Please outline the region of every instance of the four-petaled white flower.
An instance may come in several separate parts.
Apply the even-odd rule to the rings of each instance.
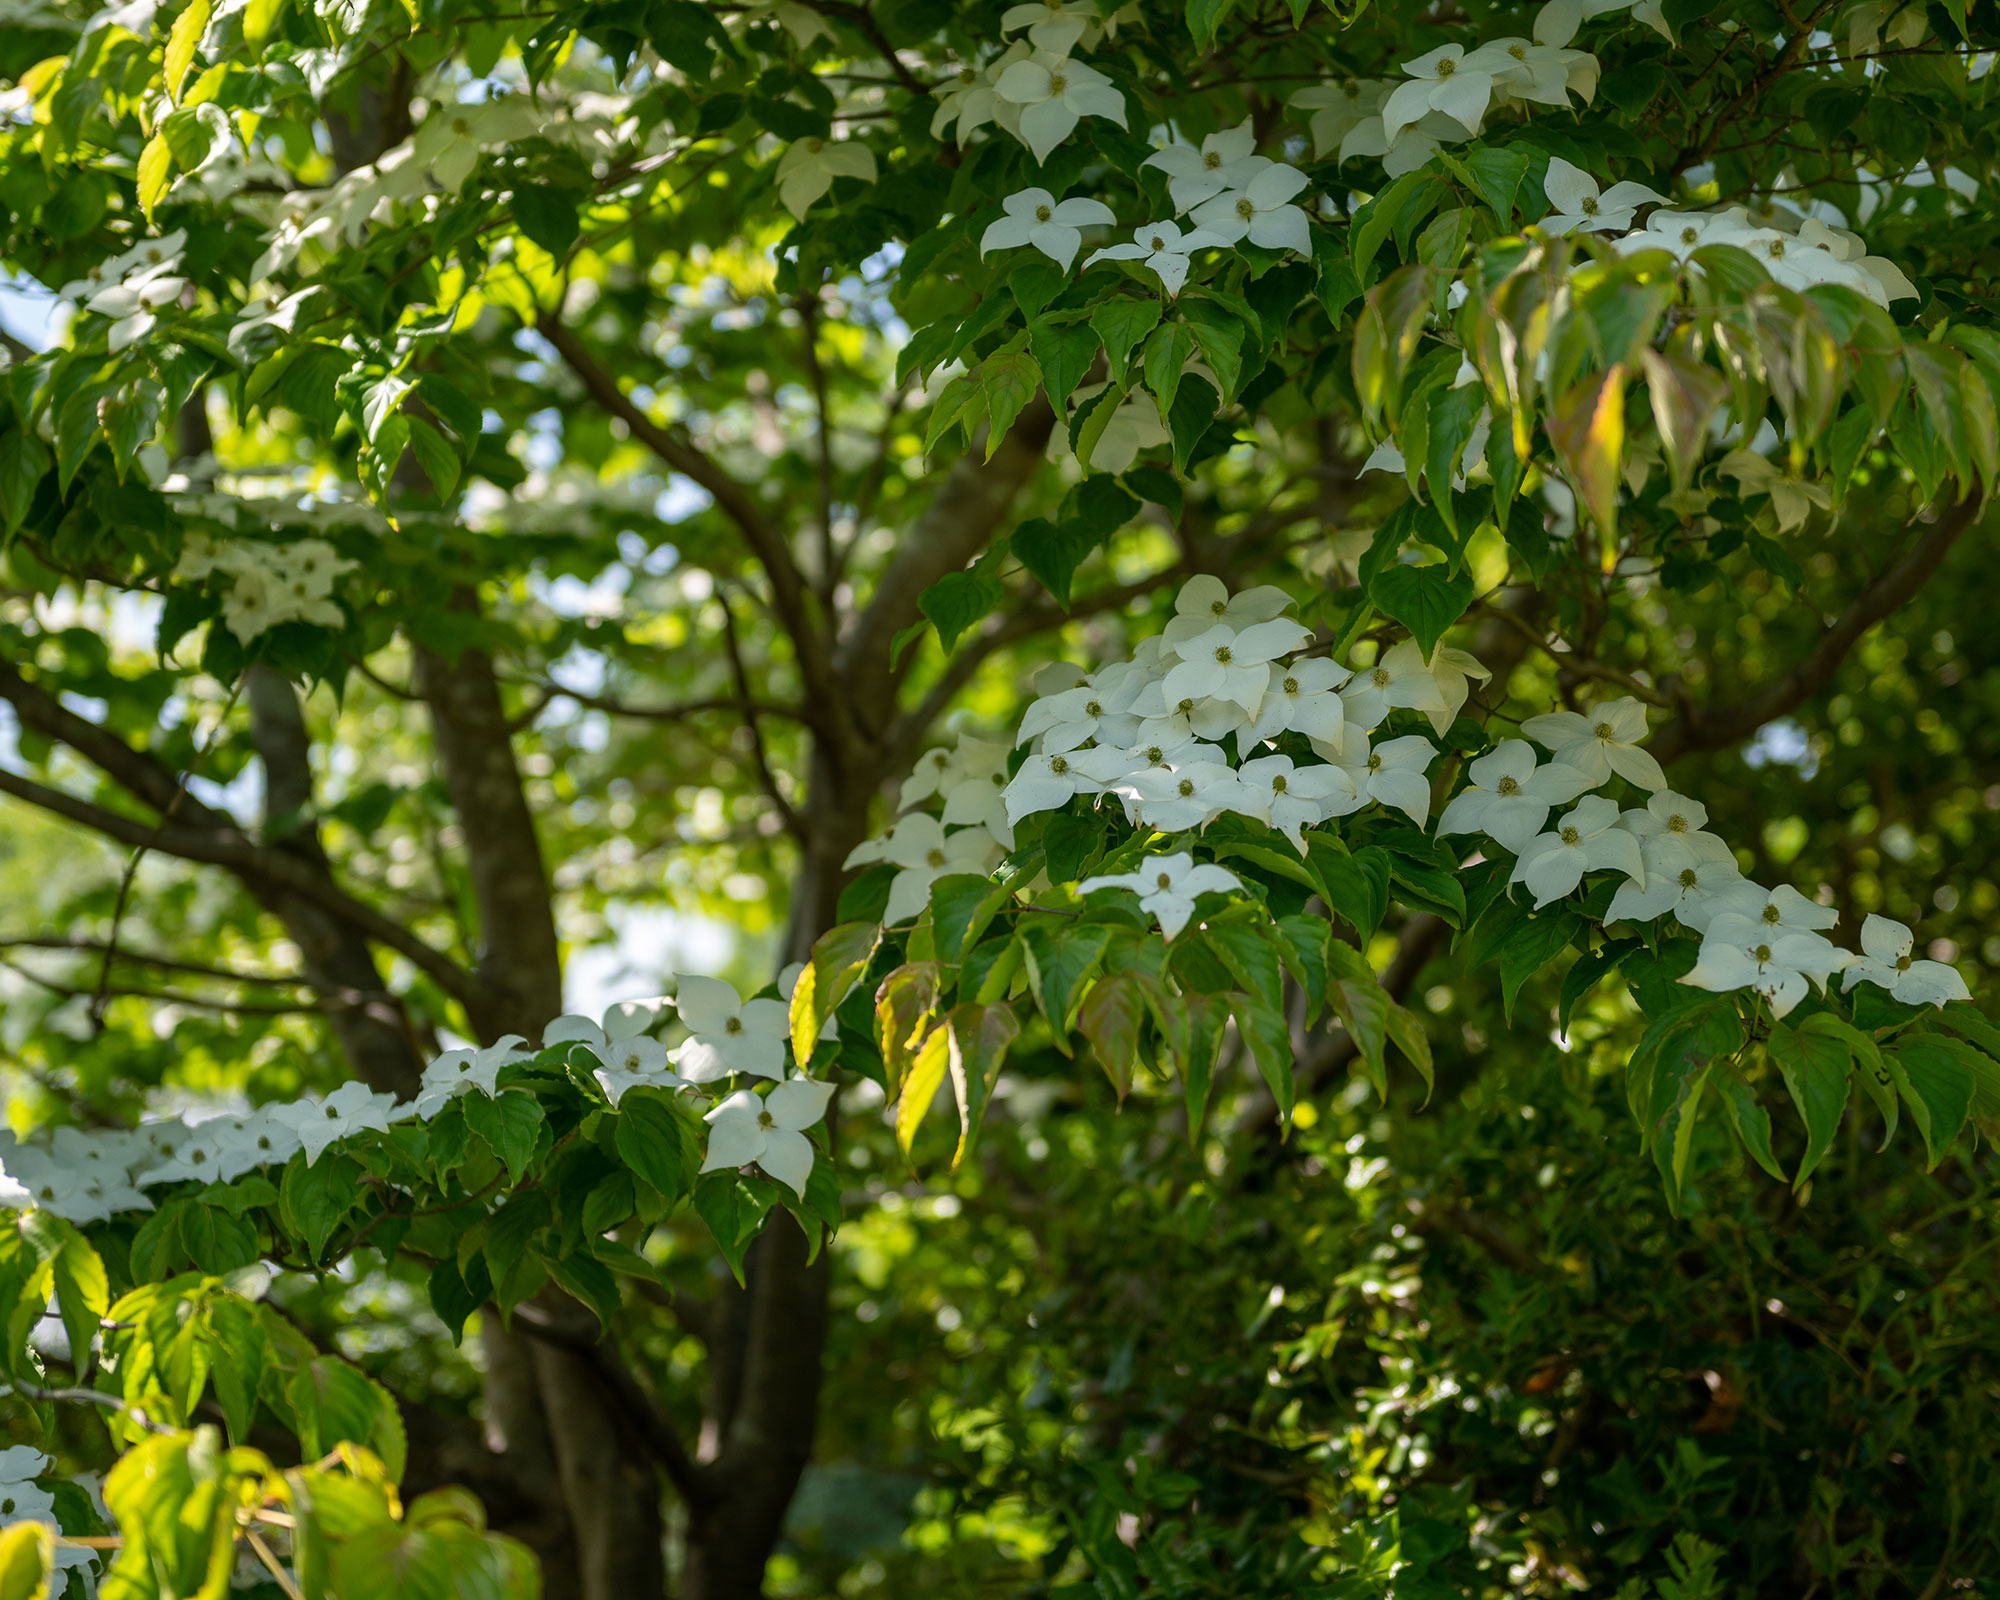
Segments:
[[[1192,219],[1198,226],[1233,244],[1247,238],[1252,245],[1275,250],[1289,249],[1310,257],[1312,242],[1306,212],[1291,200],[1311,182],[1304,173],[1291,166],[1273,164],[1254,175],[1243,188],[1227,190],[1193,208]]]
[[[1602,191],[1592,175],[1559,157],[1551,156],[1543,189],[1554,211],[1539,224],[1545,231],[1562,235],[1572,232],[1612,232],[1630,229],[1638,206],[1665,203],[1665,197],[1637,182],[1621,181]]]
[[[114,319],[108,337],[109,350],[116,352],[139,340],[156,325],[158,311],[176,303],[188,287],[188,280],[163,267],[135,274],[94,293],[85,303],[88,309]]]
[[[1716,992],[1750,989],[1768,998],[1774,1015],[1782,1018],[1831,973],[1854,959],[1818,933],[1773,931],[1737,914],[1716,916],[1704,937],[1694,967],[1679,981]]]
[[[415,1115],[427,1121],[452,1098],[476,1088],[489,1097],[497,1094],[497,1075],[503,1066],[528,1058],[522,1035],[509,1034],[482,1048],[462,1047],[444,1051],[424,1069],[419,1096],[415,1102]],[[580,1018],[558,1020],[585,1021]]]
[[[1233,872],[1211,863],[1195,864],[1188,851],[1147,858],[1135,872],[1095,877],[1077,884],[1077,892],[1083,896],[1104,888],[1124,888],[1138,894],[1140,907],[1158,919],[1164,938],[1172,940],[1192,919],[1198,898],[1204,894],[1240,891],[1243,885]]]
[[[928,903],[931,886],[939,877],[963,872],[983,876],[992,870],[1001,852],[998,842],[982,827],[969,827],[947,834],[941,821],[920,812],[901,819],[893,831],[887,860],[901,869],[891,882],[883,922],[894,926],[917,916]]]
[[[688,1083],[714,1082],[734,1072],[776,1079],[783,1077],[786,1042],[789,1037],[788,1006],[776,999],[758,997],[744,1002],[729,982],[704,976],[681,976],[676,997],[677,1013],[692,1035],[671,1053],[670,1058]]]
[[[1548,832],[1534,837],[1521,849],[1509,882],[1524,884],[1535,897],[1536,909],[1575,890],[1586,870],[1619,870],[1643,885],[1646,876],[1637,837],[1617,826],[1619,809],[1608,797],[1593,795],[1585,797]]]
[[[1347,79],[1296,91],[1287,104],[1292,110],[1307,113],[1316,156],[1323,159],[1329,151],[1338,150],[1348,134],[1371,118],[1378,119],[1391,87],[1383,81]]]
[[[1240,734],[1239,746],[1245,750],[1291,730],[1317,742],[1336,743],[1345,724],[1345,704],[1337,690],[1351,678],[1351,670],[1322,656],[1301,660],[1279,672],[1274,671],[1254,723]]]
[[[1617,890],[1603,918],[1607,924],[1624,920],[1648,922],[1669,911],[1684,925],[1697,930],[1708,921],[1707,911],[1719,893],[1742,881],[1733,857],[1726,854],[1721,857],[1697,860],[1673,870],[1657,871],[1649,863],[1645,885],[1629,881]]]
[[[1842,988],[1850,991],[1857,982],[1868,982],[1888,989],[1894,999],[1906,1004],[1943,1006],[1949,1002],[1970,1000],[1970,992],[1961,974],[1945,962],[1913,958],[1914,934],[1905,924],[1871,913],[1865,918],[1861,932],[1862,955],[1845,967]]]
[[[1100,261],[1135,261],[1158,278],[1170,297],[1177,296],[1190,271],[1192,253],[1198,250],[1224,247],[1230,242],[1220,235],[1204,228],[1196,228],[1183,235],[1175,222],[1161,221],[1135,229],[1132,243],[1110,246],[1096,250],[1084,263],[1086,269]]]
[[[1140,824],[1170,833],[1202,827],[1225,811],[1241,812],[1250,801],[1247,788],[1237,772],[1220,760],[1181,760],[1171,766],[1142,770],[1113,786]]]
[[[321,1101],[305,1100],[273,1109],[273,1114],[282,1116],[295,1130],[311,1167],[329,1144],[366,1129],[387,1133],[390,1114],[397,1108],[394,1094],[372,1092],[360,1081],[348,1081]]]
[[[1360,797],[1404,812],[1421,828],[1430,813],[1430,784],[1424,773],[1437,750],[1430,741],[1417,734],[1387,740],[1372,747],[1361,728],[1351,723],[1344,728],[1340,746],[1317,747],[1347,773]]]
[[[1285,755],[1270,755],[1245,762],[1236,774],[1248,793],[1243,803],[1248,814],[1255,815],[1288,838],[1302,857],[1307,853],[1301,829],[1359,809],[1363,802],[1350,773],[1345,768],[1329,764],[1299,768]]]
[[[988,226],[981,239],[981,257],[993,250],[1031,245],[1068,271],[1082,245],[1081,226],[1112,223],[1115,218],[1109,207],[1094,199],[1075,197],[1057,202],[1047,189],[1029,188],[1006,198],[1002,203],[1006,215]]]
[[[1159,637],[1161,651],[1222,623],[1238,629],[1277,618],[1293,604],[1291,598],[1283,589],[1269,585],[1255,586],[1232,596],[1221,580],[1209,574],[1199,574],[1182,585],[1175,598],[1175,613]]]
[[[857,140],[834,140],[813,136],[793,142],[778,162],[776,173],[781,201],[802,222],[809,208],[827,193],[837,177],[852,177],[871,184],[878,180],[876,160],[868,146]]]
[[[1241,707],[1247,716],[1254,716],[1260,707],[1271,677],[1271,662],[1308,644],[1312,633],[1301,624],[1285,619],[1275,619],[1239,629],[1220,623],[1171,647],[1180,660],[1166,674],[1160,689],[1169,706],[1183,700],[1226,699]]]
[[[1032,47],[1025,41],[1018,41],[1005,52],[982,67],[967,64],[934,90],[938,103],[930,126],[933,137],[942,139],[946,129],[956,122],[956,139],[961,146],[979,126],[998,120],[1002,109],[995,87],[996,78],[1016,61],[1028,59]],[[1008,105],[1005,110],[1011,121],[1015,109]]]
[[[1178,211],[1184,212],[1221,193],[1246,186],[1251,179],[1274,164],[1268,159],[1254,155],[1255,135],[1251,121],[1247,119],[1239,126],[1207,135],[1198,149],[1182,144],[1171,144],[1147,157],[1143,165],[1157,168],[1169,174],[1169,194]]]
[[[803,1077],[778,1084],[766,1097],[749,1088],[740,1089],[719,1102],[704,1117],[711,1129],[708,1150],[701,1169],[703,1173],[757,1163],[771,1179],[787,1184],[803,1199],[814,1161],[814,1147],[804,1131],[821,1121],[835,1086]]]
[[[1104,785],[1089,777],[1074,757],[1064,754],[1030,756],[1017,771],[1004,792],[1009,823],[1016,826],[1024,816],[1061,807],[1077,793],[1099,793]]]
[[[1741,878],[1723,887],[1699,906],[1681,914],[1681,920],[1696,931],[1706,931],[1714,919],[1730,914],[1748,918],[1766,932],[1824,931],[1835,926],[1839,919],[1837,910],[1817,904],[1789,885],[1780,885],[1773,891]]]
[[[1650,796],[1644,809],[1627,809],[1621,816],[1619,825],[1639,838],[1649,884],[1655,872],[1672,875],[1705,861],[1734,861],[1733,853],[1719,836],[1702,830],[1708,814],[1700,803],[1670,790],[1661,790]]]
[[[1441,835],[1481,832],[1517,855],[1541,831],[1553,806],[1570,804],[1593,786],[1587,775],[1555,761],[1538,768],[1535,751],[1525,740],[1509,739],[1468,765],[1471,784],[1448,803],[1438,819],[1437,832]]]
[[[1060,56],[1066,55],[1100,19],[1094,7],[1080,0],[1029,0],[1012,6],[1001,15],[1000,30],[1003,35],[1026,26],[1029,38],[1036,49]]]
[[[1466,50],[1462,44],[1445,44],[1401,66],[1411,80],[1395,87],[1383,105],[1382,117],[1385,137],[1392,146],[1403,129],[1419,122],[1430,112],[1442,113],[1471,136],[1477,136],[1494,91],[1493,74],[1465,63]]]
[[[1017,743],[1037,741],[1036,748],[1045,753],[1064,753],[1088,743],[1129,743],[1137,729],[1139,719],[1129,709],[1145,684],[1128,674],[1123,681],[1109,685],[1088,684],[1036,700],[1025,711],[1017,735]]]
[[[1084,115],[1106,117],[1122,128],[1126,126],[1125,99],[1106,76],[1082,64],[1045,50],[1037,50],[1027,59],[1013,63],[998,75],[995,86],[999,99],[1019,107],[1018,136],[1033,153],[1038,164],[1045,164],[1050,151],[1067,139]]]
[[[1467,652],[1440,644],[1427,661],[1414,637],[1402,640],[1383,654],[1372,667],[1357,671],[1342,691],[1347,721],[1367,733],[1380,725],[1392,708],[1414,709],[1422,712],[1442,737],[1469,696],[1469,678],[1487,679],[1491,673]]]
[[[1645,705],[1630,696],[1590,707],[1586,713],[1554,712],[1531,717],[1522,724],[1522,732],[1551,751],[1555,759],[1588,775],[1593,785],[1604,783],[1614,772],[1645,790],[1666,789],[1665,774],[1654,757],[1637,747],[1648,731]]]

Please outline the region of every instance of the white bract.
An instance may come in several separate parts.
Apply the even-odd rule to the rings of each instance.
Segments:
[[[1031,0],[1012,6],[1002,14],[1000,26],[1003,35],[1026,26],[1029,39],[1036,49],[1060,56],[1066,55],[1099,20],[1095,7],[1078,0]]]
[[[1509,882],[1523,884],[1534,896],[1537,910],[1574,890],[1587,870],[1617,870],[1643,885],[1646,872],[1635,835],[1618,827],[1618,806],[1607,797],[1592,795],[1584,798],[1548,832],[1531,839],[1521,848]]]
[[[986,123],[1001,121],[1003,108],[1008,122],[1017,115],[1016,108],[998,99],[995,83],[999,75],[1016,62],[1028,59],[1032,49],[1027,41],[1019,41],[984,67],[965,65],[937,91],[939,101],[930,126],[933,137],[942,138],[946,129],[956,123],[956,141],[962,145],[973,131]]]
[[[1100,792],[1104,785],[1091,778],[1068,754],[1031,755],[1017,771],[1004,793],[1009,823],[1016,825],[1027,815],[1059,808],[1077,794]]]
[[[1255,132],[1248,118],[1239,126],[1207,135],[1198,149],[1182,144],[1169,145],[1147,157],[1143,165],[1159,169],[1169,174],[1169,195],[1178,211],[1184,212],[1225,191],[1241,188],[1274,163],[1254,154]]]
[[[1289,166],[1272,164],[1249,179],[1243,187],[1225,191],[1193,208],[1192,219],[1199,227],[1232,244],[1245,240],[1261,248],[1292,251],[1311,256],[1312,240],[1306,212],[1291,201],[1311,182],[1303,172]]]
[[[891,882],[888,901],[883,917],[886,924],[900,924],[918,915],[928,903],[931,885],[940,877],[963,872],[985,877],[1002,854],[998,842],[982,827],[969,827],[947,834],[941,822],[921,812],[901,819],[892,835],[887,859],[901,869]]]
[[[1703,830],[1708,812],[1699,802],[1664,788],[1650,796],[1644,809],[1628,809],[1620,816],[1619,825],[1639,838],[1649,883],[1654,872],[1673,875],[1705,861],[1734,861],[1733,854],[1721,837]]]
[[[1430,785],[1425,773],[1437,751],[1430,741],[1416,734],[1387,740],[1371,748],[1366,738],[1356,726],[1346,727],[1335,763],[1346,772],[1359,796],[1405,812],[1419,828],[1424,825],[1430,810]]]
[[[1030,58],[1013,63],[997,76],[995,87],[1000,100],[1019,108],[1017,137],[1032,151],[1038,163],[1045,163],[1050,152],[1068,138],[1084,115],[1106,117],[1122,128],[1126,126],[1124,98],[1107,77],[1090,67],[1045,50],[1036,50]]]
[[[1271,678],[1271,662],[1300,648],[1311,640],[1310,631],[1294,621],[1276,619],[1237,629],[1222,622],[1171,647],[1179,660],[1167,673],[1161,685],[1162,696],[1170,706],[1182,700],[1226,699],[1242,707],[1246,715],[1256,715]]]
[[[1081,226],[1113,223],[1115,216],[1101,201],[1076,196],[1058,203],[1046,188],[1029,188],[1006,198],[1002,203],[1006,215],[988,226],[981,239],[981,257],[993,250],[1031,245],[1068,271],[1082,245]]]
[[[1194,228],[1184,235],[1172,221],[1161,221],[1135,229],[1132,243],[1105,247],[1094,252],[1084,263],[1086,269],[1100,261],[1134,261],[1157,277],[1170,297],[1176,296],[1184,285],[1191,267],[1192,253],[1197,250],[1224,247],[1230,242],[1221,235],[1202,228]]]
[[[1461,43],[1446,44],[1401,65],[1412,81],[1399,84],[1388,96],[1382,112],[1385,137],[1392,145],[1402,130],[1434,111],[1451,119],[1469,136],[1477,136],[1494,92],[1493,73],[1465,63],[1466,49]]]
[[[1287,103],[1293,111],[1307,113],[1316,158],[1324,159],[1328,152],[1338,150],[1349,133],[1372,117],[1377,119],[1392,85],[1382,81],[1347,79],[1334,83],[1312,86],[1295,93]]]
[[[1347,721],[1367,733],[1380,725],[1392,708],[1414,709],[1423,713],[1442,737],[1469,696],[1469,678],[1487,679],[1491,673],[1467,652],[1441,644],[1427,661],[1415,638],[1406,638],[1385,652],[1373,666],[1357,672],[1342,691]]]
[[[1680,982],[1717,993],[1749,988],[1770,1001],[1774,1016],[1783,1017],[1826,977],[1853,958],[1817,933],[1771,931],[1739,915],[1716,916],[1703,939],[1696,963]]]
[[[503,1066],[529,1058],[522,1035],[510,1034],[483,1048],[463,1047],[446,1050],[425,1067],[414,1109],[419,1119],[428,1120],[452,1098],[475,1089],[489,1097],[497,1094],[497,1075]]]
[[[856,140],[831,140],[813,136],[794,142],[779,160],[776,175],[781,200],[787,209],[801,222],[812,205],[828,193],[837,177],[852,177],[871,184],[878,180],[876,159],[868,146]]]
[[[1560,157],[1551,156],[1543,188],[1554,211],[1539,224],[1546,231],[1559,234],[1574,232],[1616,232],[1630,228],[1638,206],[1664,203],[1665,197],[1641,184],[1622,180],[1601,191],[1596,178]]]
[[[764,997],[743,1001],[733,986],[722,980],[698,975],[680,977],[676,999],[678,1014],[692,1035],[672,1052],[670,1058],[688,1083],[711,1083],[736,1072],[776,1079],[783,1077],[786,1043],[789,1037],[788,1007],[781,1001]]]
[[[1301,660],[1273,675],[1253,724],[1243,732],[1240,742],[1244,749],[1271,740],[1284,732],[1296,732],[1318,742],[1338,742],[1345,723],[1345,704],[1338,691],[1352,675],[1351,670],[1321,656]]]
[[[1732,914],[1751,920],[1766,932],[1822,931],[1834,927],[1840,918],[1834,908],[1817,904],[1789,885],[1781,885],[1771,891],[1741,878],[1721,888],[1693,913],[1699,920],[1690,921],[1685,914],[1681,919],[1697,931],[1706,931],[1715,918]]]
[[[1211,574],[1200,574],[1186,581],[1175,597],[1175,616],[1168,622],[1160,638],[1163,651],[1220,623],[1238,629],[1275,619],[1292,605],[1291,597],[1283,590],[1271,585],[1257,586],[1231,596],[1225,585]]]
[[[1113,786],[1137,822],[1168,833],[1201,828],[1225,811],[1242,812],[1249,800],[1248,791],[1236,771],[1220,760],[1185,760],[1166,768],[1148,768]]]
[[[833,1084],[802,1078],[781,1082],[764,1097],[751,1088],[740,1089],[719,1102],[704,1116],[711,1130],[708,1150],[700,1170],[704,1173],[756,1163],[769,1177],[790,1186],[802,1199],[813,1167],[814,1148],[804,1131],[821,1121],[834,1090]]]
[[[1241,881],[1229,870],[1211,863],[1195,864],[1190,853],[1180,852],[1146,859],[1135,872],[1094,877],[1077,884],[1078,893],[1084,895],[1106,888],[1126,889],[1138,895],[1140,907],[1157,918],[1165,939],[1172,940],[1193,917],[1198,898],[1204,894],[1241,891]]]
[[[1246,791],[1239,808],[1246,814],[1256,816],[1287,837],[1302,857],[1307,853],[1301,829],[1356,810],[1363,801],[1348,770],[1328,764],[1299,768],[1285,755],[1270,755],[1245,762],[1236,775]]]
[[[1605,922],[1649,921],[1671,911],[1683,925],[1697,929],[1707,921],[1706,909],[1718,893],[1742,880],[1733,857],[1725,856],[1684,864],[1677,870],[1656,871],[1649,863],[1645,885],[1629,881],[1617,890],[1605,914]]]
[[[1943,1006],[1949,1002],[1970,1000],[1969,988],[1957,970],[1944,962],[1913,958],[1914,934],[1905,924],[1871,913],[1865,918],[1861,931],[1862,954],[1846,967],[1842,982],[1843,990],[1851,990],[1857,982],[1868,982],[1888,989],[1894,999],[1906,1004]]]
[[[386,1133],[397,1102],[393,1094],[372,1092],[362,1082],[352,1081],[343,1084],[321,1101],[304,1100],[272,1111],[274,1115],[282,1115],[295,1130],[311,1167],[328,1146],[366,1129]]]
[[[1536,753],[1526,741],[1511,738],[1469,764],[1470,785],[1451,799],[1438,819],[1437,832],[1441,835],[1481,832],[1518,855],[1541,830],[1552,807],[1571,803],[1593,786],[1588,775],[1555,761],[1538,768]]]
[[[1522,725],[1522,732],[1551,751],[1556,760],[1586,774],[1594,786],[1607,781],[1614,772],[1647,791],[1667,788],[1665,776],[1657,761],[1637,745],[1647,734],[1646,707],[1634,697],[1624,697],[1590,707],[1586,712],[1552,712],[1529,718]]]

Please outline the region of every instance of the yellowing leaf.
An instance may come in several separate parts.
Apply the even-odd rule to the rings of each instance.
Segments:
[[[181,85],[192,63],[197,46],[208,25],[211,12],[210,0],[193,0],[176,19],[170,32],[164,56],[163,74],[168,93],[177,103]]]
[[[955,1054],[952,1029],[941,1024],[931,1032],[916,1053],[905,1079],[895,1115],[895,1127],[898,1144],[907,1156],[913,1143],[917,1130],[941,1086]]]
[[[1607,536],[1615,531],[1617,499],[1625,441],[1624,402],[1625,368],[1620,364],[1583,380],[1568,392],[1546,421],[1546,428],[1580,501]]]
[[[163,133],[155,133],[144,148],[137,164],[137,197],[149,222],[158,203],[167,188],[174,167],[171,150]]]

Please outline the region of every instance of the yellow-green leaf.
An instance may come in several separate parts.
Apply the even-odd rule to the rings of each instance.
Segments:
[[[178,103],[180,87],[192,64],[197,46],[208,25],[211,12],[210,0],[191,0],[190,4],[177,17],[170,32],[164,56],[163,75],[169,95]]]
[[[54,1539],[51,1524],[39,1521],[23,1521],[0,1530],[0,1600],[47,1600],[50,1574],[54,1563]]]
[[[895,1116],[895,1127],[898,1144],[907,1156],[913,1143],[917,1130],[940,1088],[956,1054],[951,1027],[942,1025],[935,1027],[917,1051],[904,1081]]]
[[[1615,365],[1587,378],[1570,390],[1548,418],[1545,426],[1581,501],[1607,536],[1615,530],[1617,497],[1625,442],[1624,399],[1625,368]]]
[[[149,221],[172,176],[173,160],[170,147],[163,133],[155,133],[144,148],[137,164],[137,195],[142,208]]]

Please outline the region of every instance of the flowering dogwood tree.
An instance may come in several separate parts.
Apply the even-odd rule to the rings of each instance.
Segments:
[[[1347,1072],[1413,1117],[1449,1046],[1411,999],[1428,966],[1486,969],[1519,1030],[1618,1037],[1625,1099],[1675,1209],[1710,1132],[1803,1194],[1849,1113],[1908,1123],[1935,1167],[2000,1122],[2000,1031],[1973,1002],[1978,967],[1870,881],[1858,899],[1784,879],[1762,840],[1711,827],[1701,754],[1740,746],[1831,690],[1858,645],[1978,538],[2000,459],[2000,341],[1990,303],[1992,19],[1975,8],[1689,0],[1458,6],[627,0],[526,10],[274,0],[35,4],[5,8],[0,196],[18,298],[0,407],[6,814],[62,861],[12,912],[9,1046],[22,1073],[0,1233],[5,1379],[37,1443],[11,1449],[0,1590],[181,1597],[265,1584],[287,1595],[757,1596],[813,1443],[847,1147],[963,1171],[1017,1067],[1097,1077],[1240,1167],[1281,1160],[1268,1137]],[[769,938],[770,967],[742,987],[696,971],[591,1016],[564,1011],[564,959],[625,907],[703,909]],[[479,1417],[398,1396],[306,1286],[379,1284],[444,1352],[476,1329]],[[1075,1534],[1084,1569],[1119,1594],[1120,1537]],[[1774,596],[1788,659],[1736,652]],[[662,1399],[676,1362],[704,1375],[698,1419]]]

